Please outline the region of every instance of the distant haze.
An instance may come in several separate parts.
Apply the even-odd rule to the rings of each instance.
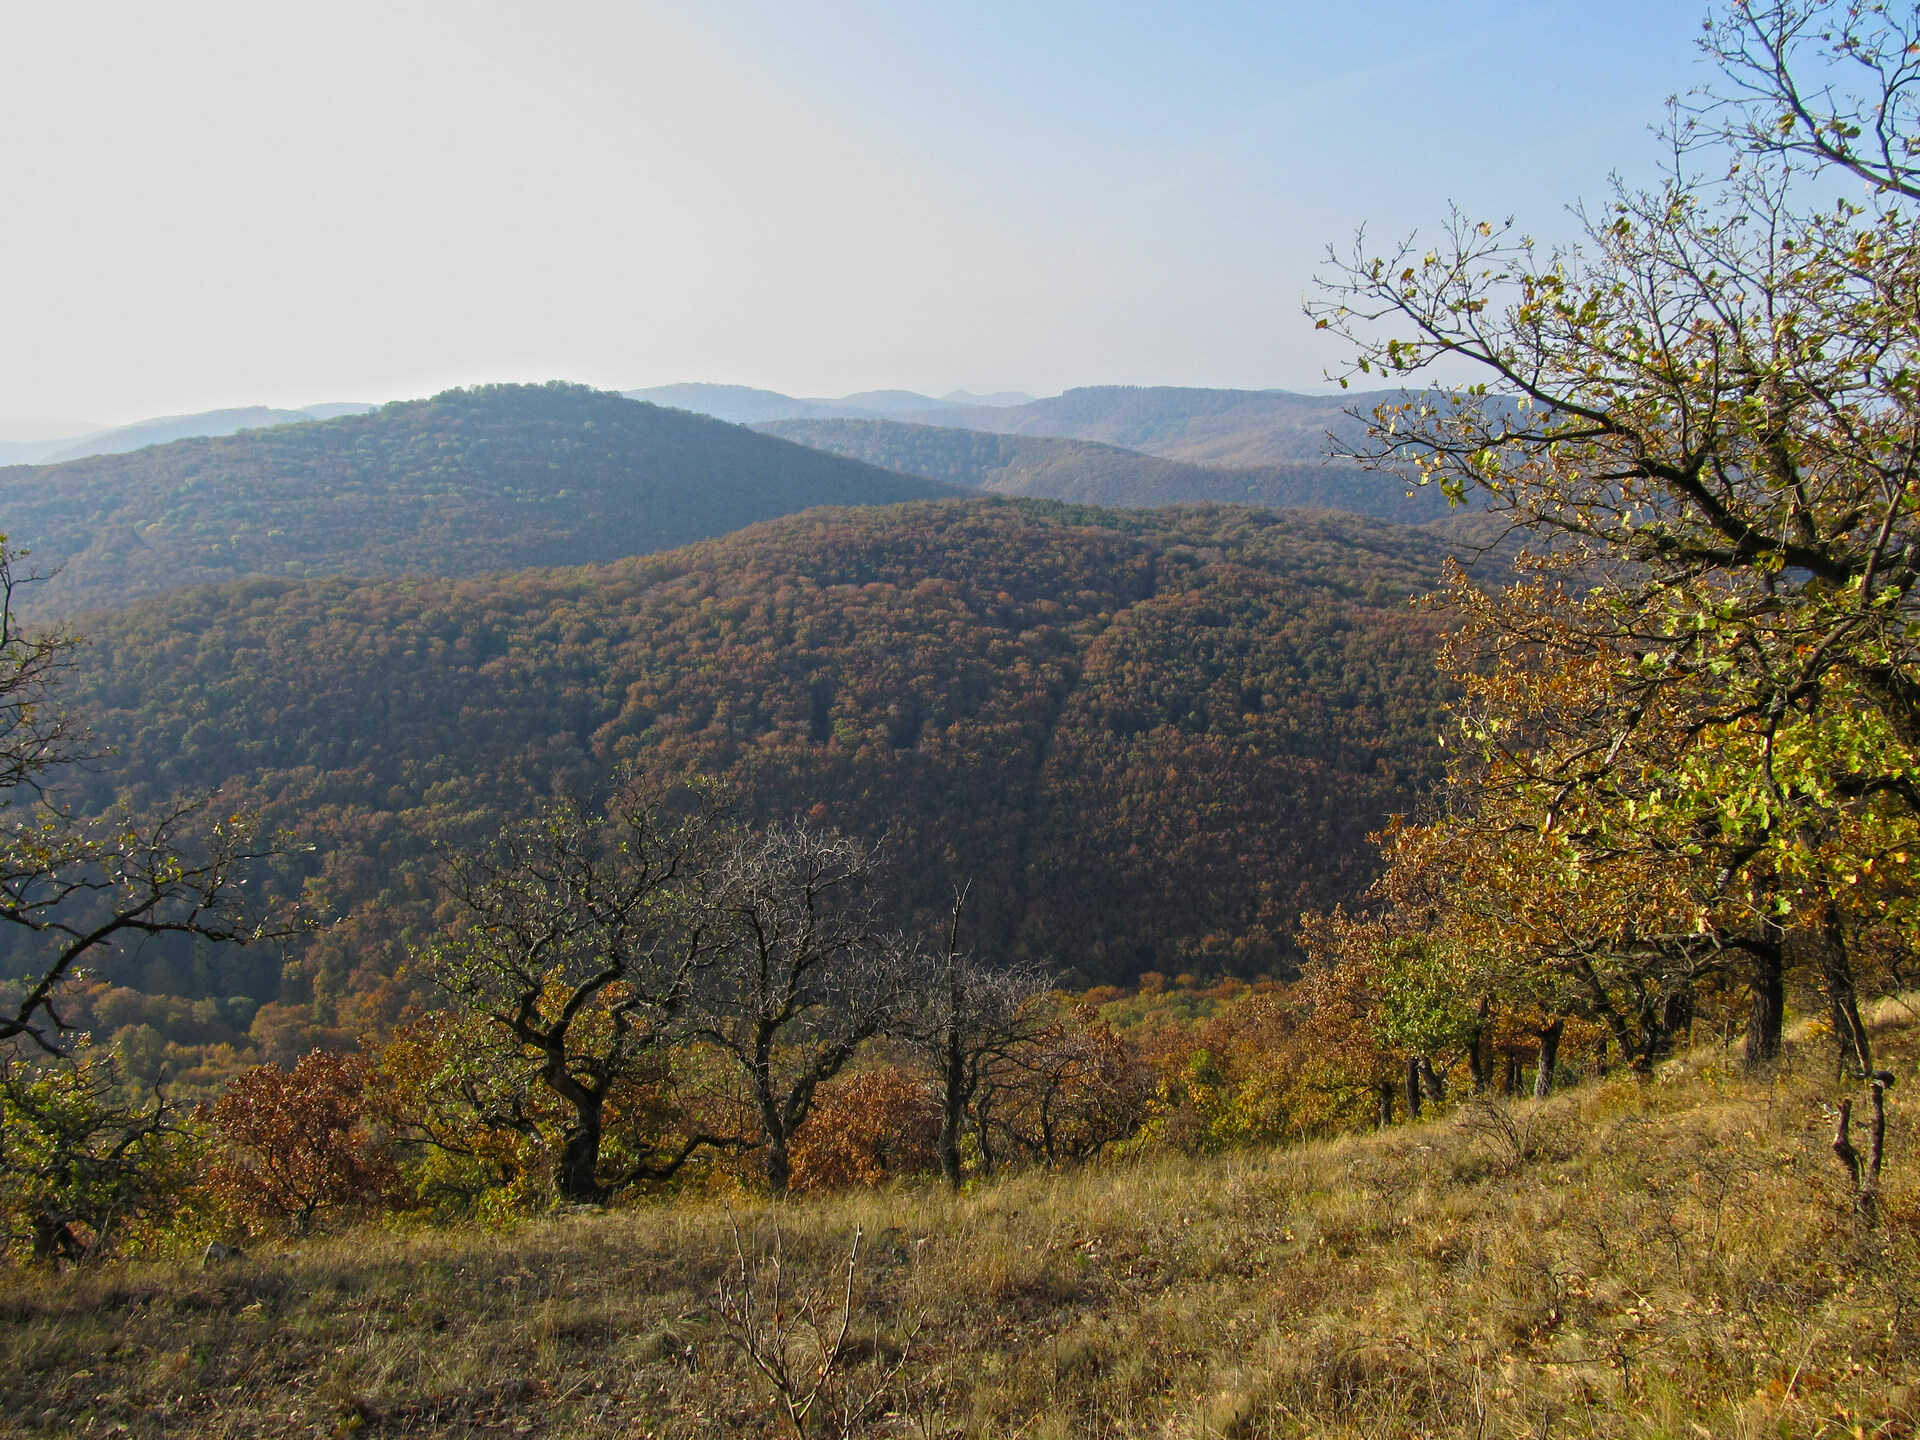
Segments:
[[[11,219],[0,235],[9,298],[0,395],[16,421],[84,415],[93,427],[252,405],[292,411],[326,398],[384,402],[474,383],[563,378],[612,389],[711,379],[817,398],[880,390],[1052,393],[1094,382],[1313,389],[1339,354],[1315,339],[1299,308],[1323,251],[1367,223],[1384,240],[1444,218],[1447,201],[1554,236],[1568,231],[1567,203],[1601,194],[1608,173],[1650,174],[1660,99],[1701,79],[1691,43],[1700,7],[1652,0],[1585,6],[1470,0],[1451,6],[1205,0],[1176,10],[1135,0],[892,6],[869,0],[731,0],[698,8],[658,0],[268,5],[231,0],[12,6],[0,74],[0,157]]]
[[[21,437],[0,436],[0,466],[52,463],[98,455],[125,453],[186,438],[227,436],[244,430],[361,414],[376,407],[366,403],[336,402],[285,410],[256,405],[187,415],[158,417],[111,428],[88,427],[82,424],[23,426]]]

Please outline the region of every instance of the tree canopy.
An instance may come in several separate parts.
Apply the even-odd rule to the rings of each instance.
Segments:
[[[1450,496],[1478,495],[1531,541],[1519,580],[1494,594],[1457,583],[1453,671],[1464,689],[1451,813],[1395,837],[1398,858],[1427,870],[1426,891],[1454,921],[1498,916],[1490,934],[1555,966],[1628,1051],[1659,1045],[1657,1014],[1686,1013],[1691,987],[1729,964],[1750,992],[1749,1056],[1765,1059],[1778,1044],[1783,955],[1803,936],[1843,1029],[1855,986],[1846,947],[1868,954],[1878,933],[1912,934],[1911,862],[1920,810],[1920,404],[1920,323],[1913,17],[1890,6],[1784,1],[1730,6],[1704,32],[1723,83],[1672,112],[1673,168],[1657,188],[1616,190],[1574,247],[1542,248],[1515,226],[1456,214],[1440,240],[1373,254],[1361,241],[1312,308],[1319,324],[1356,342],[1358,373],[1405,379],[1438,367],[1473,380],[1380,407],[1353,456],[1376,466],[1411,467]],[[1625,1025],[1616,981],[1629,987],[1645,1023]]]

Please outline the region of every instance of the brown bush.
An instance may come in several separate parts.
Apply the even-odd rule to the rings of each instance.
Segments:
[[[917,1174],[937,1169],[940,1111],[935,1098],[923,1079],[898,1066],[887,1066],[836,1079],[821,1087],[808,1120],[796,1135],[792,1152],[792,1188],[797,1191],[878,1185],[891,1178]]]
[[[366,1130],[365,1066],[360,1057],[314,1050],[287,1072],[275,1065],[261,1066],[237,1076],[214,1107],[212,1119],[220,1150],[206,1180],[209,1191],[253,1232],[282,1226],[304,1234],[322,1210],[364,1210],[388,1202],[398,1189],[398,1174],[390,1158]]]

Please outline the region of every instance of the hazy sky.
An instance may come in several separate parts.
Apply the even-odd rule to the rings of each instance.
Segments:
[[[1316,346],[1299,308],[1326,244],[1433,224],[1451,200],[1484,216],[1516,214],[1538,235],[1565,233],[1567,203],[1602,193],[1609,170],[1649,175],[1661,100],[1706,78],[1691,43],[1704,8],[1684,0],[1351,0],[1347,3],[918,3],[914,0],[533,0],[66,3],[11,8],[0,63],[0,257],[8,283],[0,324],[0,417],[113,421],[241,404],[393,399],[477,381],[562,377],[615,388],[708,379],[821,395],[875,387],[1055,390],[1100,382],[1316,387],[1332,355]]]

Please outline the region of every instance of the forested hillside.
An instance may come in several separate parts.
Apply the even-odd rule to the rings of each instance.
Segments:
[[[828,419],[775,420],[755,427],[765,433],[901,472],[1001,494],[1058,499],[1105,506],[1150,507],[1180,503],[1234,503],[1286,508],[1328,508],[1405,522],[1436,519],[1449,513],[1446,498],[1435,488],[1412,490],[1389,477],[1317,458],[1247,467],[1192,464],[1101,443],[874,420]]]
[[[957,882],[971,881],[990,954],[1032,953],[1088,982],[1159,971],[1261,972],[1286,968],[1297,914],[1356,894],[1376,863],[1364,837],[1435,771],[1438,705],[1430,621],[1406,601],[1432,584],[1444,551],[1436,541],[1377,521],[1220,508],[1144,515],[990,499],[794,516],[663,556],[474,580],[260,581],[182,594],[85,621],[92,641],[68,690],[115,754],[86,781],[93,808],[117,798],[144,807],[208,788],[315,844],[287,872],[330,923],[306,947],[319,1014],[356,1033],[395,1013],[405,948],[431,928],[430,845],[479,837],[540,794],[593,787],[622,761],[658,774],[724,776],[753,816],[806,813],[885,840],[908,913],[938,912]],[[252,951],[190,955],[152,945],[121,979],[154,993],[237,993],[304,1005],[310,994]]]
[[[40,615],[109,606],[177,587],[259,576],[425,573],[462,576],[532,566],[599,562],[680,545],[813,505],[884,503],[944,493],[938,484],[888,473],[718,422],[578,386],[492,386],[387,406],[369,414],[177,443],[50,466],[0,469],[0,514],[13,544],[30,548],[36,568],[58,572],[28,601]]]

